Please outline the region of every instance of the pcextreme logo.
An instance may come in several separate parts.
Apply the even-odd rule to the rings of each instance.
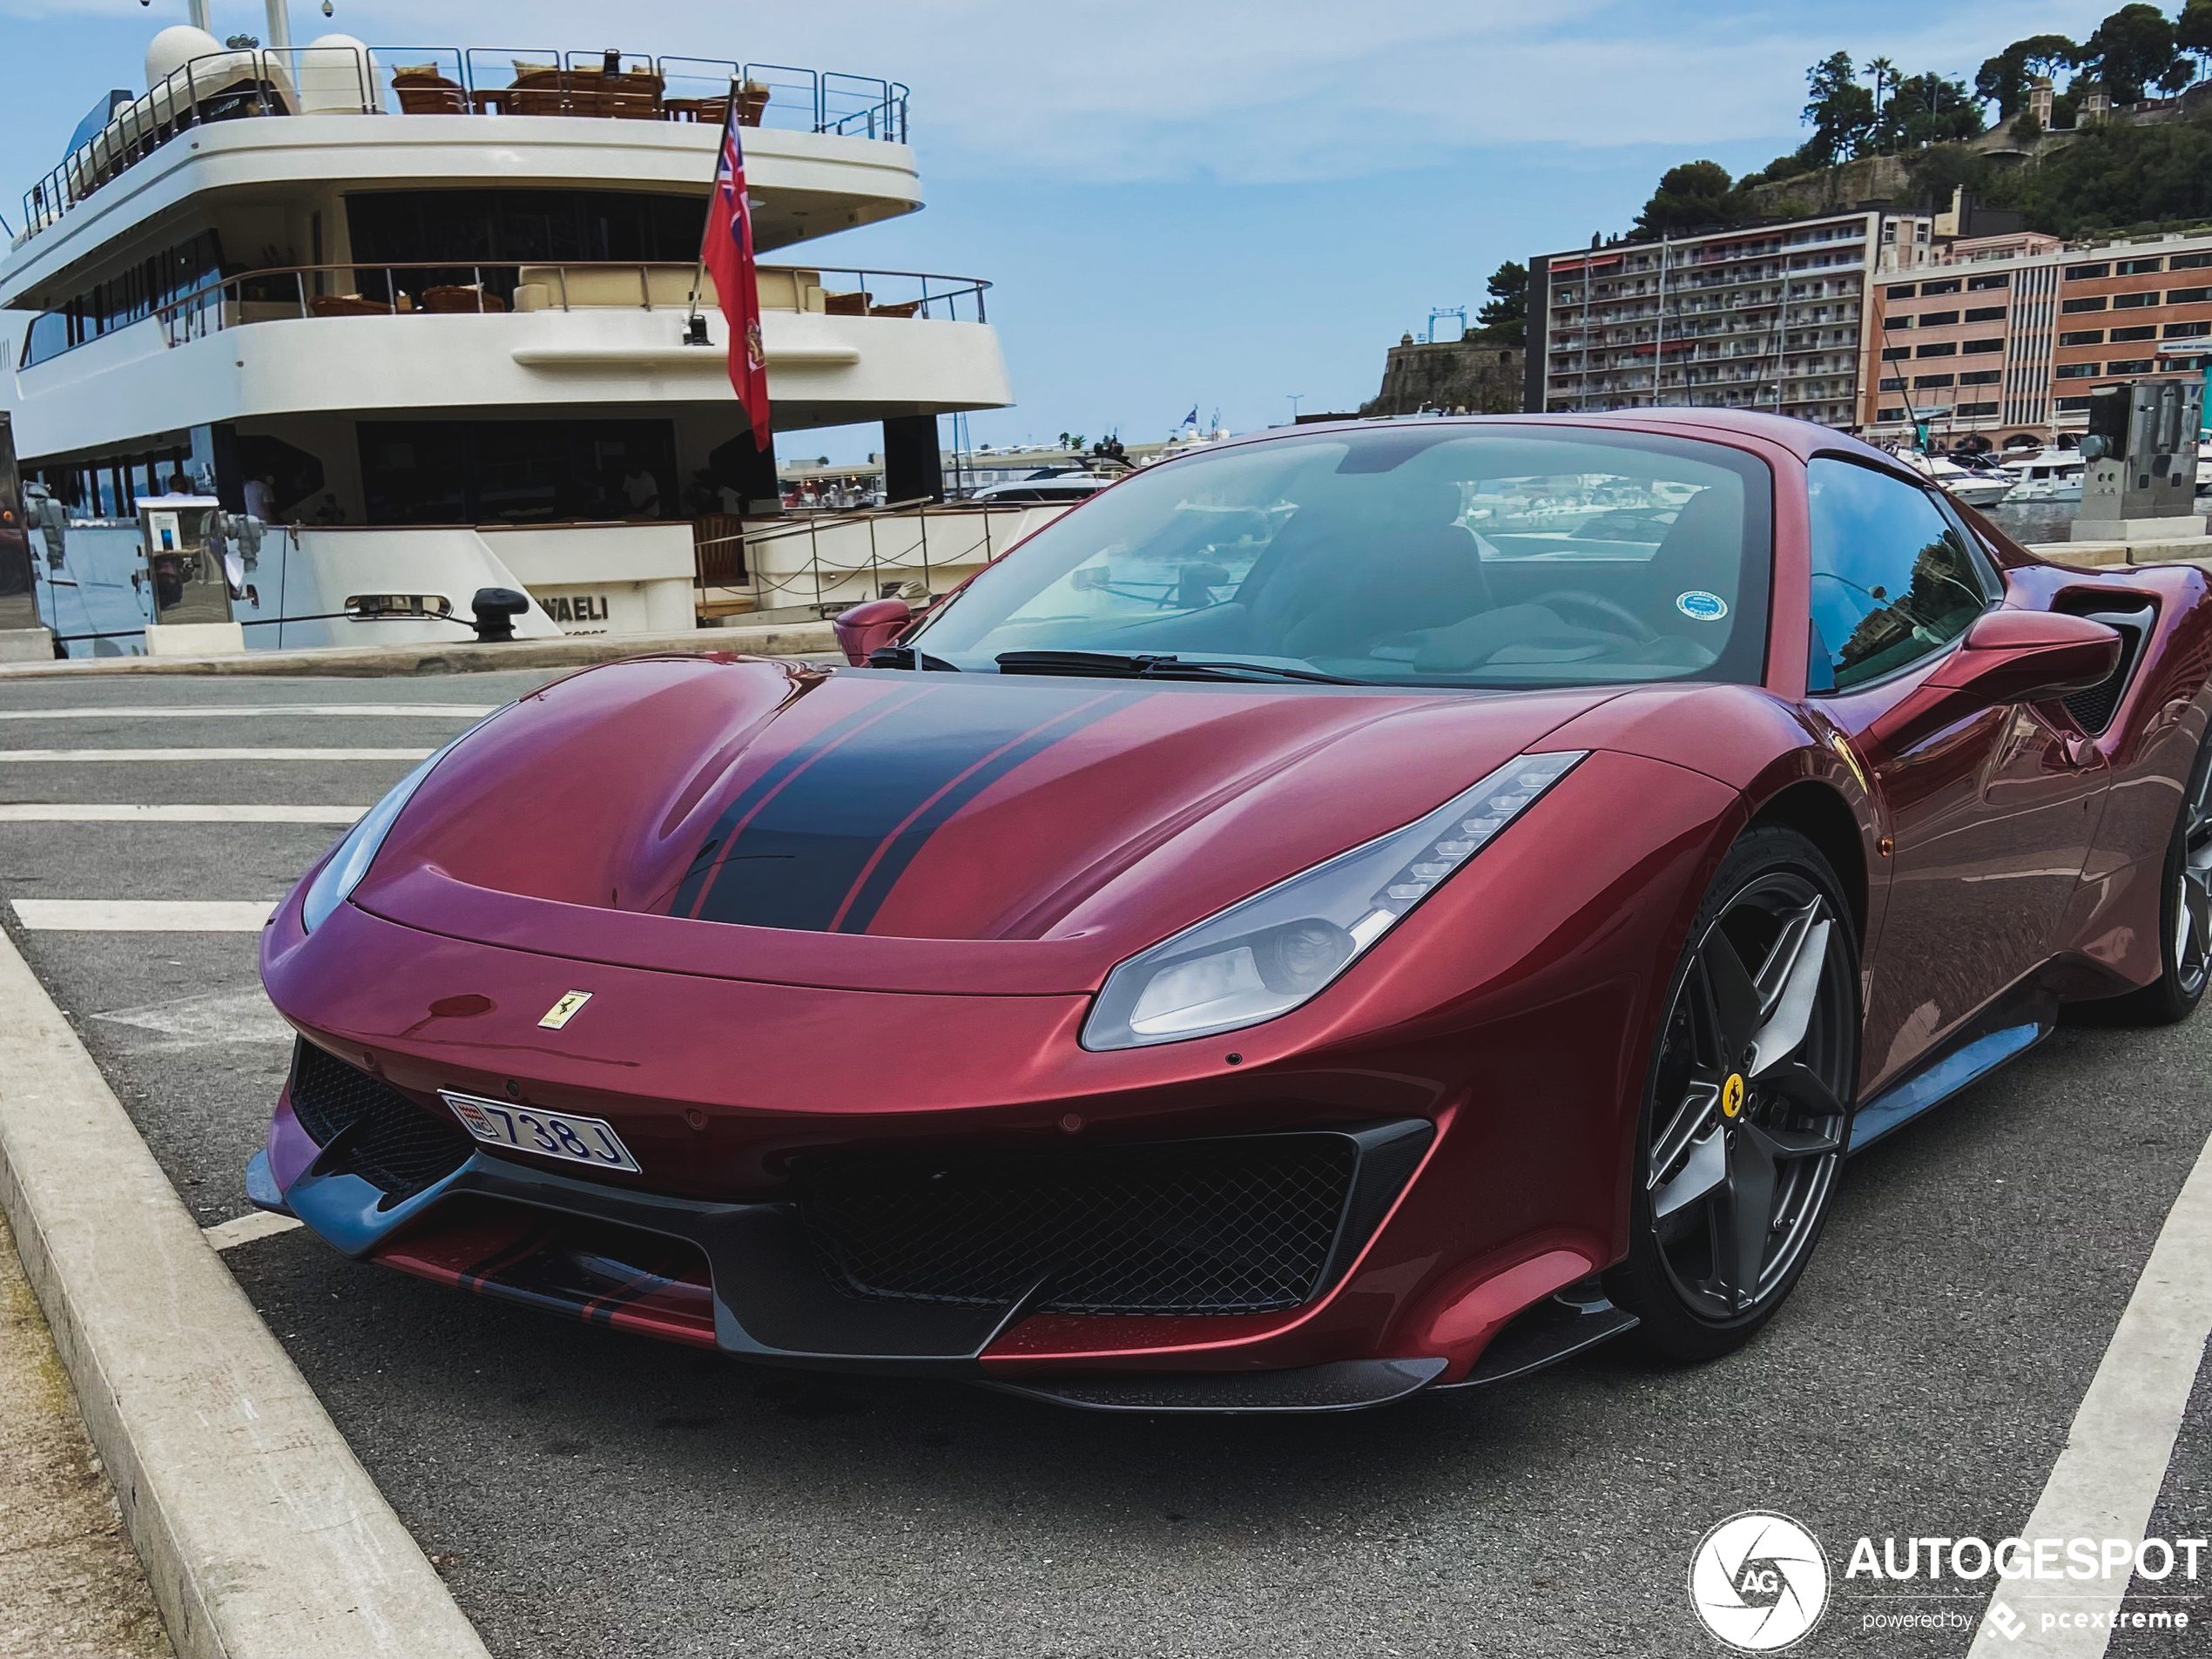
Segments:
[[[1743,1652],[1765,1653],[1785,1649],[1803,1639],[1817,1624],[1829,1601],[1830,1569],[1824,1551],[1810,1532],[1791,1518],[1771,1512],[1747,1511],[1723,1521],[1706,1534],[1692,1556],[1689,1576],[1689,1602],[1707,1630],[1726,1646]]]

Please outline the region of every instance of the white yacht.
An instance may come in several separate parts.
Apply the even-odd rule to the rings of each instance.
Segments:
[[[2078,450],[2041,449],[2010,456],[2000,464],[2002,471],[2014,481],[2004,500],[2010,503],[2040,502],[2079,502],[2081,498],[2085,462]]]
[[[2006,497],[2013,484],[2006,477],[1994,477],[1963,466],[1944,455],[1900,449],[1896,458],[1936,483],[1962,502],[1978,508],[1990,506]]]
[[[680,630],[701,616],[872,597],[903,575],[900,535],[792,523],[726,376],[724,321],[696,258],[728,104],[738,100],[758,247],[764,255],[921,206],[904,85],[858,74],[620,52],[375,45],[338,33],[293,45],[284,0],[266,0],[265,37],[216,38],[206,0],[192,0],[192,23],[161,30],[147,49],[145,91],[103,95],[53,170],[30,185],[0,277],[1,394],[28,492],[38,615],[71,655],[144,651],[168,626],[233,629],[246,648],[465,637],[472,596],[487,586],[526,592],[518,634]],[[888,502],[943,502],[937,416],[1013,401],[981,279],[825,268],[785,260],[759,273],[776,430],[880,421]],[[975,552],[934,519],[920,534],[924,586]]]

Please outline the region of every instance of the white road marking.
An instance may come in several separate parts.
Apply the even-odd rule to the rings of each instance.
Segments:
[[[144,932],[259,932],[279,900],[229,901],[68,900],[14,900],[14,908],[24,927],[32,931]]]
[[[303,1224],[294,1217],[266,1211],[256,1211],[203,1229],[203,1235],[211,1248],[219,1252],[262,1238],[299,1229]]]
[[[435,752],[428,748],[250,748],[172,747],[147,749],[105,748],[84,750],[0,749],[0,763],[45,762],[50,763],[279,760],[325,762],[421,760]]]
[[[166,1040],[144,1045],[140,1052],[165,1052],[212,1046],[233,1047],[244,1043],[290,1043],[294,1032],[275,1010],[259,985],[242,989],[202,993],[136,1008],[96,1014],[94,1019],[149,1032]]]
[[[2069,1431],[2068,1440],[2030,1517],[2017,1531],[2022,1539],[2142,1540],[2167,1471],[2212,1325],[2212,1142],[2207,1142],[2170,1212]],[[2040,1659],[2093,1659],[2107,1651],[2110,1628],[2042,1628],[2046,1615],[2066,1615],[2075,1626],[2094,1624],[2120,1608],[2131,1581],[2125,1568],[2099,1580],[2020,1578],[2001,1583],[1992,1594],[1981,1629],[2018,1629],[2016,1637],[1990,1643],[1996,1651]]]
[[[114,718],[118,719],[285,717],[481,718],[495,711],[495,706],[431,704],[364,704],[361,705],[143,707],[123,705],[109,708],[28,709],[0,711],[0,721],[37,721],[57,719]]]
[[[0,804],[0,822],[283,823],[351,825],[368,809],[365,806],[342,806],[70,804]]]

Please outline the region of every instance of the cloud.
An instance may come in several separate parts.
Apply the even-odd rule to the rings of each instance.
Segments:
[[[618,32],[624,49],[710,54],[739,36],[754,58],[892,76],[911,86],[914,132],[937,174],[1118,182],[1201,177],[1244,184],[1340,179],[1422,166],[1501,145],[1535,144],[1585,148],[1660,144],[1680,151],[1759,139],[1796,143],[1805,66],[1838,48],[1966,73],[2017,33],[2092,27],[2100,6],[2049,0],[2006,13],[1925,14],[1892,0],[1846,18],[1821,7],[1632,4],[1622,0],[1468,0],[1446,8],[1428,0],[1215,0],[1127,10],[1041,7],[1015,0],[945,0],[926,6],[866,0],[833,7],[759,9],[735,25],[723,7],[677,2],[635,10],[615,31],[602,0],[544,0],[531,10],[537,36],[590,43]],[[405,0],[374,7],[379,18],[453,33],[450,9]]]

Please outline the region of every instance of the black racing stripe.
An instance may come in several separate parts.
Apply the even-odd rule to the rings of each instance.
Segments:
[[[671,1249],[653,1267],[638,1269],[633,1277],[615,1290],[592,1299],[579,1311],[586,1322],[610,1325],[617,1312],[674,1281],[672,1271],[685,1264],[685,1250],[680,1246]]]
[[[1145,699],[1147,693],[1130,691],[1101,696],[1069,710],[998,752],[929,803],[894,835],[854,894],[837,931],[855,934],[867,932],[877,912],[924,845],[960,809],[1008,772],[1079,730]]]
[[[987,685],[930,685],[882,719],[794,773],[736,833],[695,913],[703,920],[814,932],[829,930],[880,848],[945,786],[981,759],[1097,699],[1097,692],[1008,687],[995,682]]]
[[[457,1276],[457,1288],[475,1291],[549,1246],[557,1234],[557,1226],[549,1223],[531,1226],[512,1242],[476,1262]]]
[[[903,689],[873,701],[823,727],[768,767],[739,792],[714,823],[679,884],[668,912],[671,915],[687,917],[695,914],[703,893],[718,867],[717,855],[738,825],[765,799],[828,747],[902,700],[910,700],[925,688]]]

